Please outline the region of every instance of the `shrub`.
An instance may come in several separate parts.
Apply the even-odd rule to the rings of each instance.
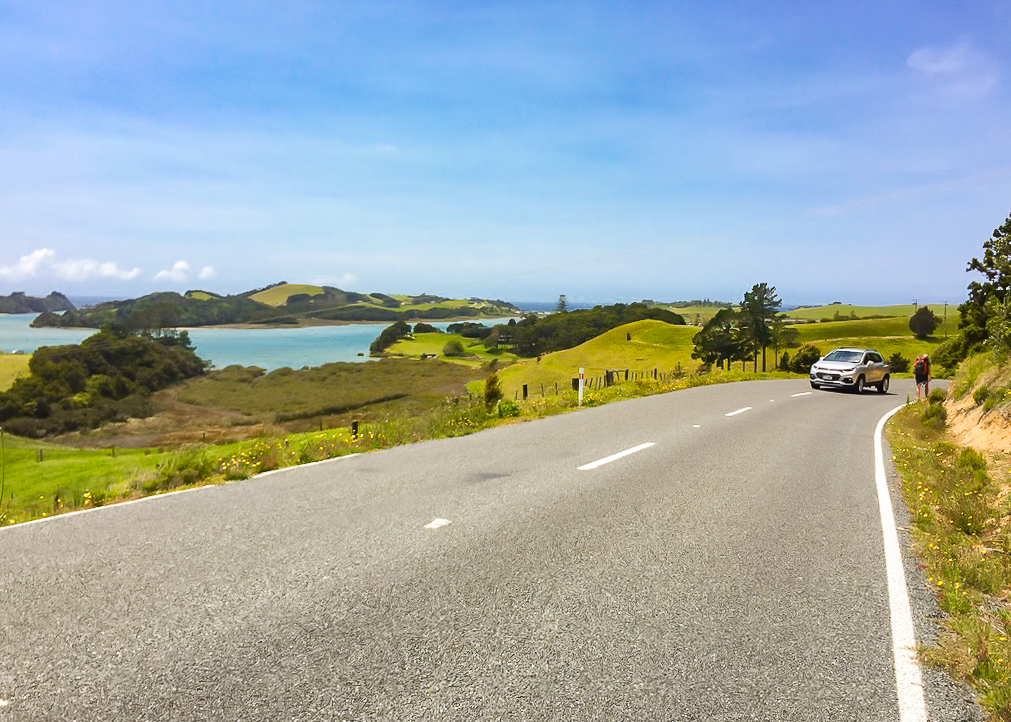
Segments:
[[[990,388],[984,385],[979,387],[973,391],[973,401],[977,406],[985,403],[990,394]]]
[[[930,393],[927,398],[928,402],[932,404],[943,404],[946,397],[945,392],[935,387]]]
[[[923,426],[937,430],[941,430],[945,427],[947,418],[947,412],[943,405],[939,403],[930,403],[921,415],[921,422]]]
[[[801,373],[805,374],[809,372],[811,366],[822,357],[822,352],[816,346],[809,344],[804,344],[796,352],[792,360],[790,370],[796,373]]]
[[[956,468],[961,471],[972,471],[985,470],[987,466],[986,460],[980,453],[970,448],[964,448],[956,459]]]
[[[910,361],[897,352],[890,356],[887,361],[891,369],[892,373],[907,373],[910,369]]]
[[[425,333],[441,333],[440,329],[428,323],[420,322],[415,324],[413,332],[416,334]]]
[[[503,394],[499,378],[497,372],[493,372],[485,379],[483,391],[483,396],[485,407],[489,412],[494,408],[498,401],[503,398]]]
[[[989,411],[1001,404],[1005,401],[1009,390],[1003,386],[989,393],[983,405],[985,411]]]
[[[922,339],[928,338],[936,329],[941,323],[941,319],[936,316],[927,306],[922,306],[914,313],[909,322],[909,327],[916,337]]]
[[[462,357],[467,355],[465,350],[461,342],[456,339],[445,344],[442,351],[444,356],[451,357]]]
[[[518,417],[520,414],[520,410],[517,404],[511,400],[507,399],[501,399],[497,405],[497,415],[501,418]]]

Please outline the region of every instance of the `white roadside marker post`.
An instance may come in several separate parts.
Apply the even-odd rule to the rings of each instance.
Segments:
[[[579,370],[578,383],[578,406],[581,407],[582,406],[584,386],[584,368],[580,366]]]

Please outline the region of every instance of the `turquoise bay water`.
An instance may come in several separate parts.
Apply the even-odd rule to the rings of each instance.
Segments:
[[[356,362],[368,361],[369,346],[389,323],[274,329],[235,329],[203,328],[187,329],[198,356],[213,363],[215,368],[223,368],[229,365],[257,366],[270,370],[285,367],[295,368],[312,367],[335,361]],[[34,329],[29,326],[36,314],[0,315],[0,351],[9,352],[16,350],[31,352],[40,346],[79,343],[95,332],[89,329]],[[501,323],[508,319],[474,319],[486,324]],[[431,323],[444,331],[451,321]]]

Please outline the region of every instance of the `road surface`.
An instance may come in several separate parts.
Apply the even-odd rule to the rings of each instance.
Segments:
[[[881,517],[875,483],[874,430],[879,418],[906,400],[906,386],[896,382],[890,395],[812,391],[804,380],[719,385],[630,401],[543,420],[272,473],[261,477],[0,530],[0,720],[864,720],[917,722],[900,715]],[[923,673],[927,720],[978,719],[964,692],[935,671]],[[902,550],[917,639],[933,634],[931,594],[907,549]]]

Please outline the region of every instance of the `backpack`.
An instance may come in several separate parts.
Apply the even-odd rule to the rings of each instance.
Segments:
[[[914,366],[914,371],[915,375],[921,377],[926,375],[926,363],[921,359],[917,360]]]

